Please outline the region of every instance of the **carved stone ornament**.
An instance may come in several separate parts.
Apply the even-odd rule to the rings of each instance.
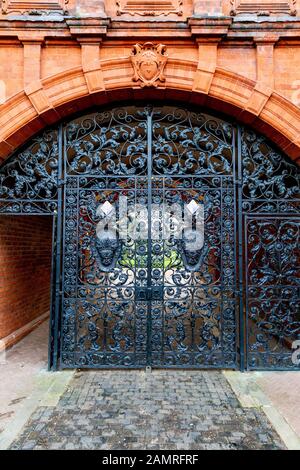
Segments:
[[[174,14],[178,16],[183,16],[183,8],[182,10],[183,0],[163,0],[159,1],[155,0],[145,0],[141,1],[137,0],[116,0],[117,10],[117,15],[119,16],[123,15],[138,16],[166,16]]]
[[[67,13],[67,11],[69,0],[48,0],[41,2],[38,0],[0,0],[1,6],[1,10],[2,14],[10,14],[8,13],[16,14],[33,16],[58,14],[63,15]]]
[[[131,54],[131,60],[134,71],[134,75],[132,79],[135,82],[140,82],[141,87],[150,87],[152,86],[157,87],[161,81],[161,83],[165,82],[164,69],[167,62],[168,56],[165,45],[161,44],[156,45],[150,42],[146,42],[144,45],[138,44],[134,45]]]
[[[241,14],[255,14],[259,16],[270,16],[273,14],[282,15],[286,15],[296,16],[297,13],[296,8],[296,0],[290,0],[284,1],[280,0],[266,1],[255,2],[252,0],[230,0],[232,6],[231,15],[233,16]]]

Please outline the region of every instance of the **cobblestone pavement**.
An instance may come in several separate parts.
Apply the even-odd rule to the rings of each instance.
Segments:
[[[150,372],[128,371],[78,371],[56,407],[39,407],[29,421],[20,436],[13,443],[10,449],[146,449],[163,450],[189,449],[193,450],[212,449],[281,449],[285,446],[271,426],[263,412],[258,409],[245,409],[240,406],[227,381],[220,371],[156,371]]]

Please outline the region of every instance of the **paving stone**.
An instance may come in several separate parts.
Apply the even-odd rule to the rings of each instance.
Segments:
[[[56,407],[52,408],[38,408],[29,421],[21,434],[11,447],[13,449],[38,448],[59,449],[159,449],[166,450],[187,449],[192,450],[211,449],[284,449],[284,445],[261,410],[242,408],[221,372],[217,371],[154,371],[150,374],[142,371],[131,371],[84,371],[75,375]]]

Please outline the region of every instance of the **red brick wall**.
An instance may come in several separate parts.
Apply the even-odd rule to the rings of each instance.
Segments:
[[[3,0],[0,10],[0,163],[47,125],[63,120],[77,112],[85,112],[88,108],[122,100],[137,100],[154,101],[162,99],[189,102],[199,106],[203,104],[214,112],[221,112],[252,126],[280,147],[282,151],[295,160],[300,160],[300,43],[299,39],[300,21],[300,0],[279,0],[255,2],[248,0],[175,0],[167,1],[165,11],[150,7],[148,1],[105,0],[27,0],[23,2]],[[132,79],[134,73],[132,59],[133,45],[148,42],[167,45],[165,82],[156,81],[155,86],[149,87]],[[67,16],[50,14],[49,4],[68,11]],[[26,11],[33,9],[41,13],[41,17],[27,18]],[[20,14],[16,20],[16,3]],[[283,5],[285,16],[280,13]]]
[[[0,216],[0,338],[5,337],[49,310],[50,298],[51,256],[52,244],[52,218],[47,216]]]

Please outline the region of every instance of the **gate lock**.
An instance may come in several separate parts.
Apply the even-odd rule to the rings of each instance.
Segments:
[[[163,287],[161,286],[155,286],[151,287],[136,287],[135,292],[135,300],[144,302],[147,301],[162,301],[163,299]]]

